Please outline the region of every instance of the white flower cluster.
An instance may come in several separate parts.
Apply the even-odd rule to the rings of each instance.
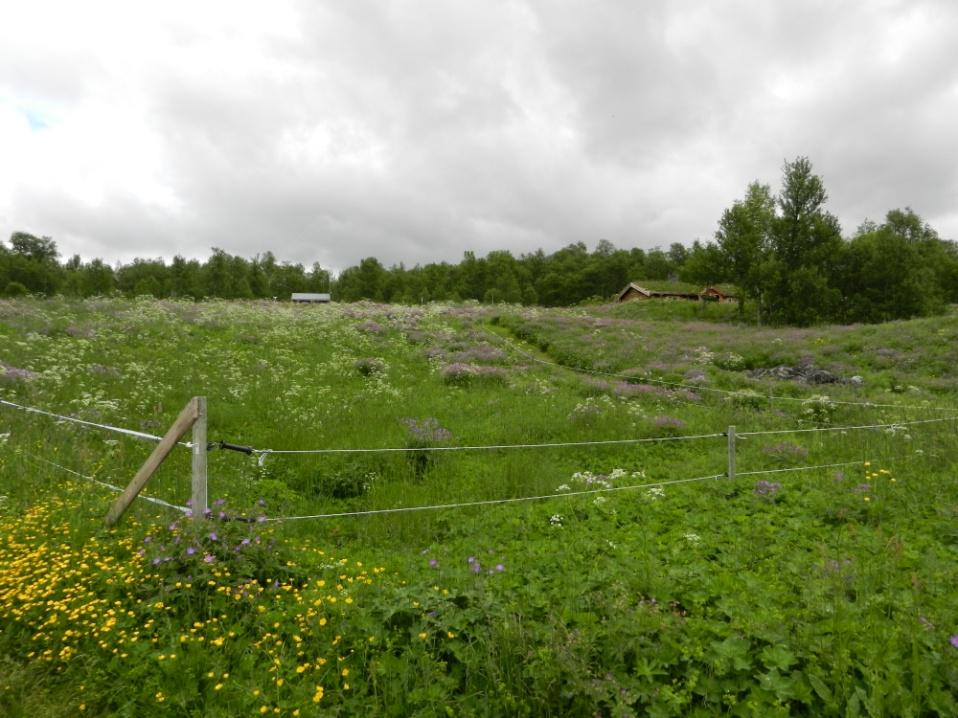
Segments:
[[[659,486],[654,486],[649,488],[646,492],[646,496],[651,500],[657,500],[665,497],[665,492],[663,488]]]

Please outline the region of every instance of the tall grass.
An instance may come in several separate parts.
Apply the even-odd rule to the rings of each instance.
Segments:
[[[958,611],[954,605],[958,448],[954,422],[864,430],[751,436],[737,441],[739,473],[844,463],[842,467],[762,474],[651,488],[657,482],[722,474],[727,464],[725,437],[644,444],[427,452],[430,447],[573,442],[757,431],[892,423],[944,416],[957,407],[958,316],[866,327],[753,328],[683,309],[530,310],[510,307],[357,305],[301,307],[272,303],[25,300],[0,302],[0,398],[104,423],[161,434],[191,395],[208,396],[211,438],[266,449],[407,448],[410,452],[249,456],[215,449],[210,453],[211,524],[196,535],[174,513],[139,501],[114,533],[100,528],[113,494],[63,469],[123,486],[150,452],[151,444],[4,408],[0,411],[1,647],[10,678],[0,682],[0,707],[11,715],[64,714],[274,714],[651,715],[778,714],[950,715],[955,712]],[[189,498],[189,451],[175,451],[147,491],[179,505]],[[530,496],[555,498],[525,503],[282,522],[279,517],[465,503]],[[750,370],[812,363],[845,381],[821,386],[750,377]],[[75,635],[62,616],[86,604],[90,618]],[[630,485],[631,490],[571,497],[577,491]]]

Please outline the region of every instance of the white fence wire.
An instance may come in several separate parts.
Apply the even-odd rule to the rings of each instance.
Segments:
[[[700,440],[727,437],[732,430],[730,426],[730,432],[714,432],[705,434],[571,442],[415,447],[288,449],[257,449],[243,446],[244,453],[257,454],[260,465],[268,455],[307,455],[439,452],[553,448],[622,445]],[[316,519],[327,519],[457,509],[550,500],[562,498],[651,488],[728,478],[728,472],[712,475],[647,483],[532,496],[504,498],[418,506],[400,507],[268,518],[267,521],[282,522]],[[958,416],[879,424],[797,428],[733,433],[736,438],[819,432],[842,432],[864,430],[896,430],[903,427],[957,421]],[[129,435],[139,439],[160,440],[158,436],[104,424],[99,424],[0,399],[0,405],[73,423]],[[735,471],[732,478],[789,472],[808,471],[862,464],[861,460],[751,471]],[[121,488],[43,458],[34,456],[25,458],[47,464],[84,480],[116,492],[122,492]],[[138,498],[189,515],[190,508],[170,503],[158,498],[141,494]]]

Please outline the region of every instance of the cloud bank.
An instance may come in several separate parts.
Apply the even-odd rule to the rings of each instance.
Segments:
[[[585,2],[423,0],[414,2],[170,2],[145,6],[121,2],[72,3],[37,0],[0,10],[0,238],[18,229],[55,238],[63,254],[127,261],[133,257],[205,257],[213,246],[245,257],[272,250],[279,258],[340,269],[373,255],[388,264],[460,259],[464,250],[552,251],[577,240],[648,248],[712,237],[721,212],[756,178],[778,188],[782,162],[807,154],[830,192],[829,207],[849,234],[865,218],[880,220],[888,209],[909,205],[946,238],[958,238],[958,128],[958,5],[948,2]]]

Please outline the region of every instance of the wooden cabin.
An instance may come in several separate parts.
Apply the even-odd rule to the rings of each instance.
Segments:
[[[692,301],[700,301],[702,298],[698,292],[692,292],[650,289],[631,281],[618,295],[617,301],[622,302],[634,300],[665,299]]]

